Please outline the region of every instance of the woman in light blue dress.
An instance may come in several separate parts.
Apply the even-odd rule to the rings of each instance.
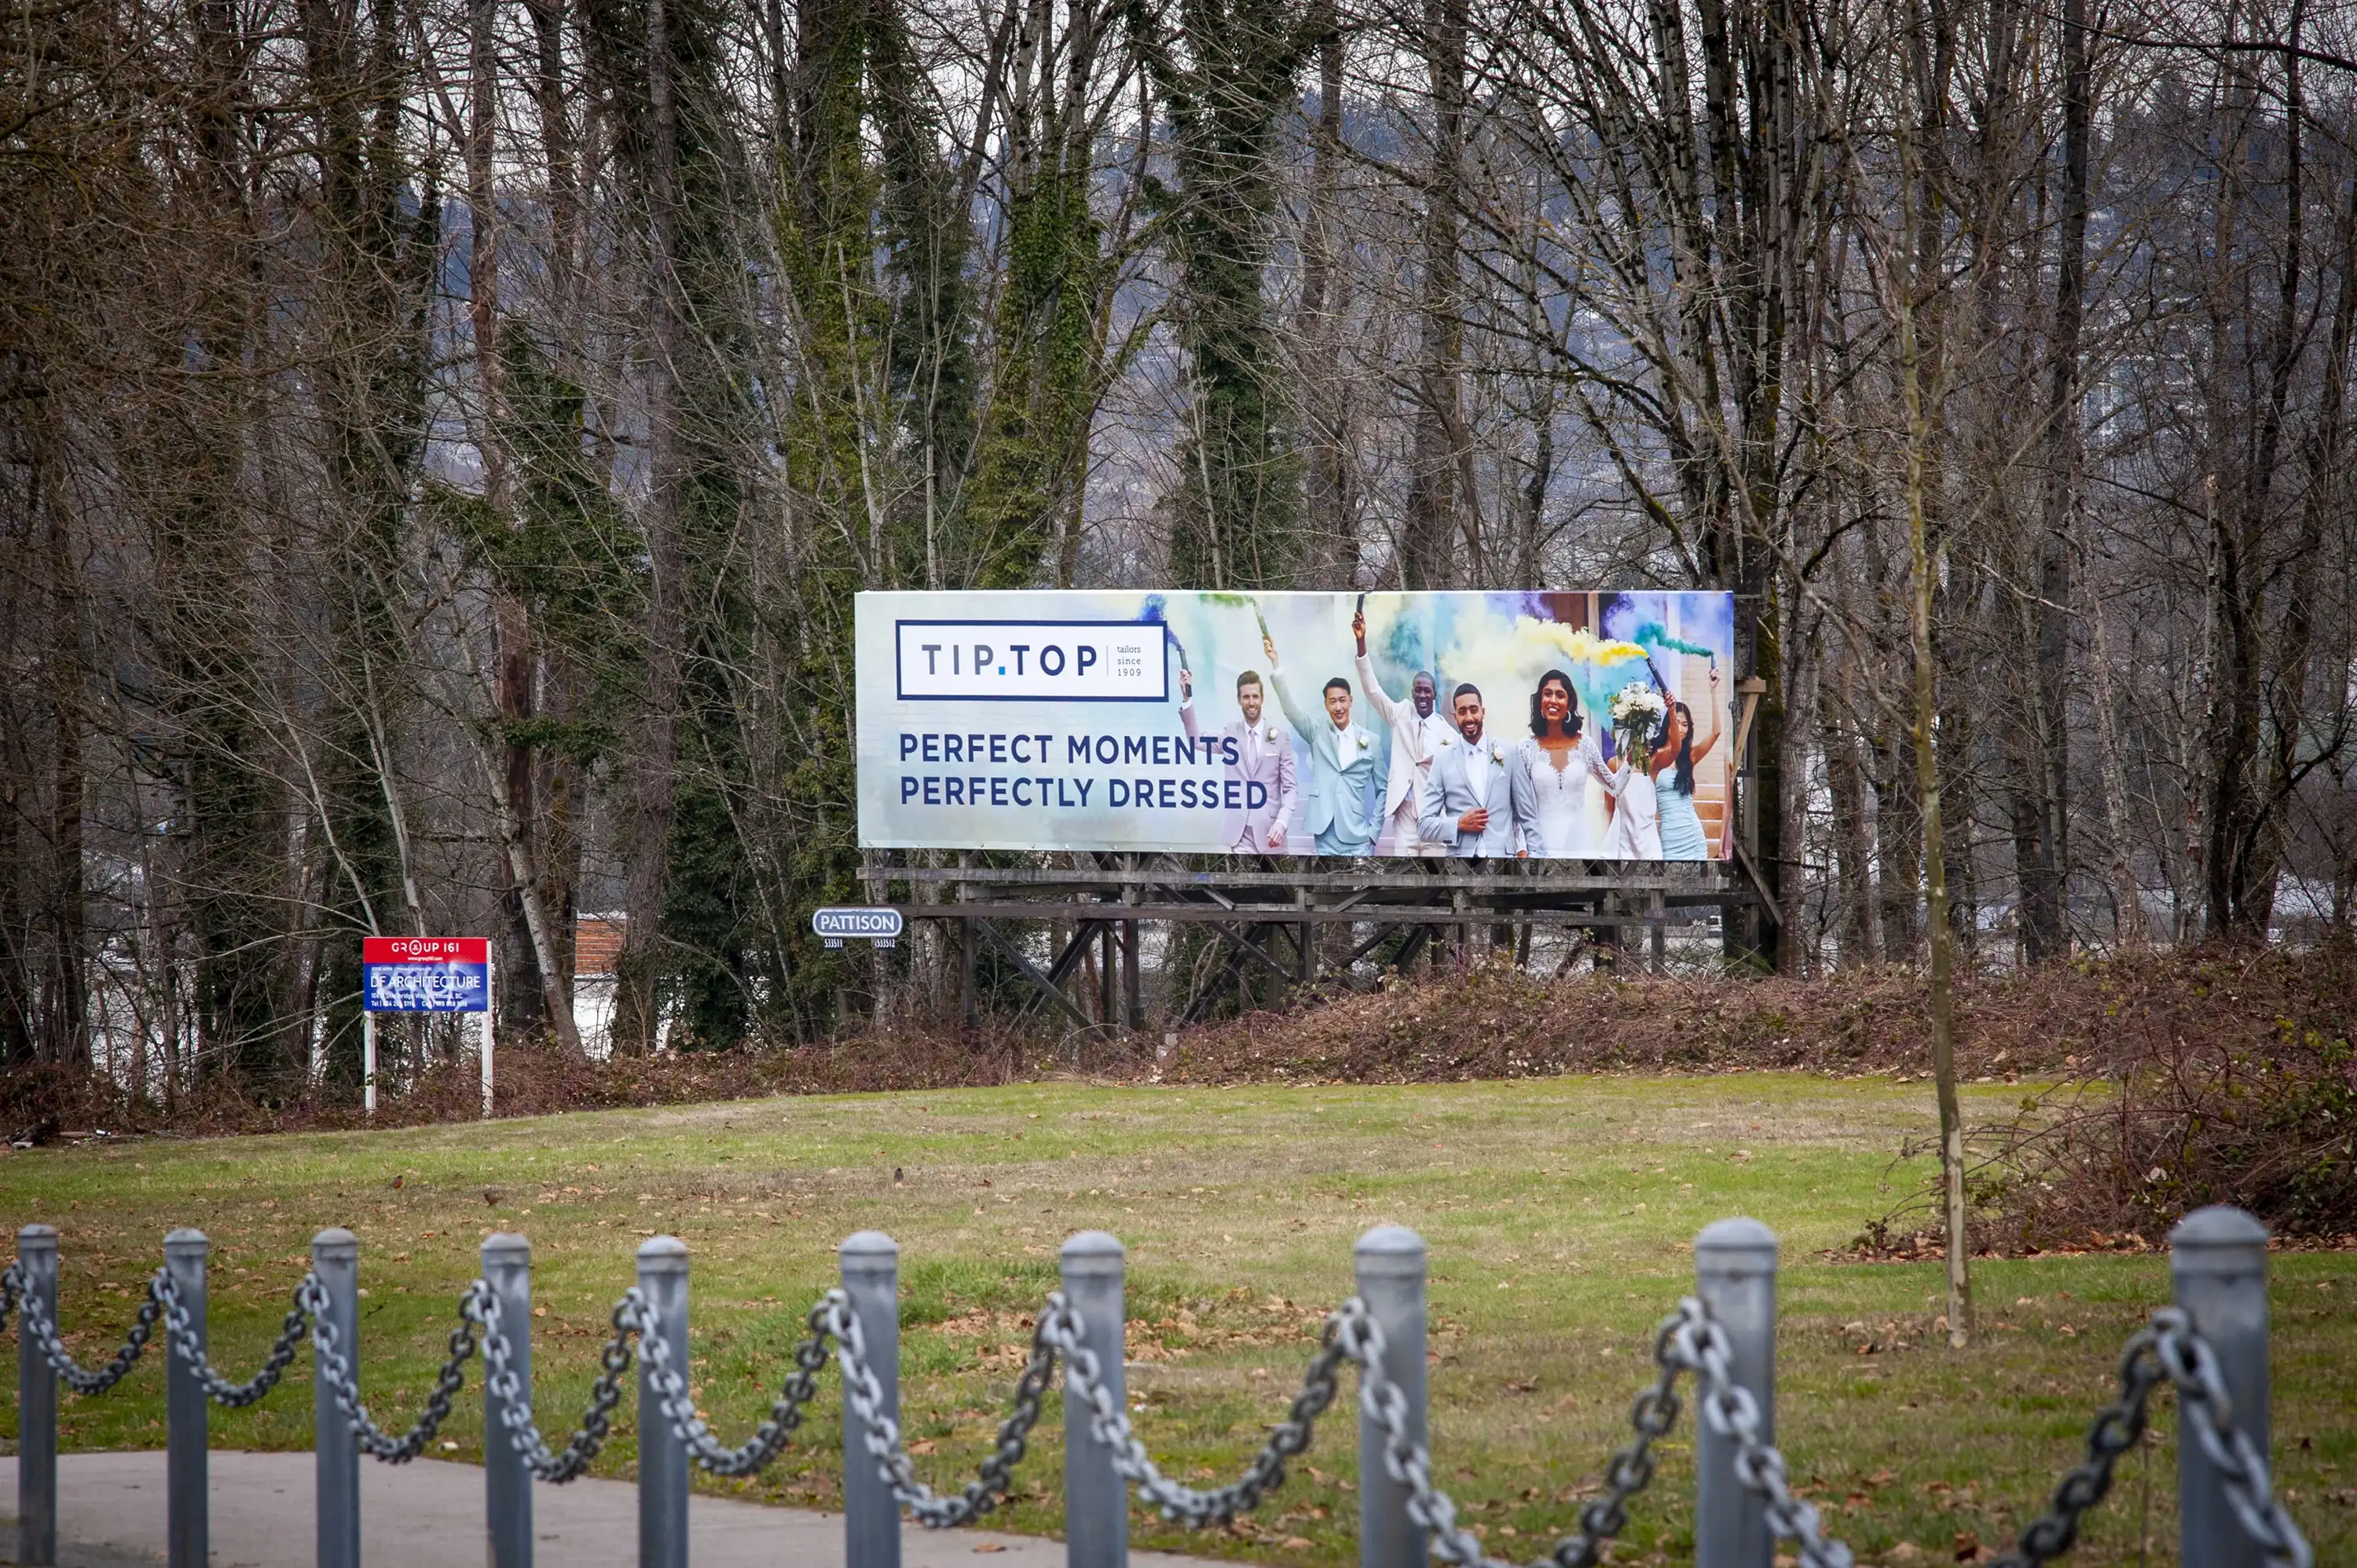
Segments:
[[[1718,673],[1714,664],[1710,671],[1714,724],[1712,734],[1697,746],[1694,740],[1694,719],[1688,705],[1674,701],[1666,714],[1650,758],[1650,769],[1655,785],[1662,858],[1666,861],[1698,861],[1711,859],[1709,844],[1695,808],[1695,764],[1709,754],[1720,737],[1721,704],[1717,697]]]

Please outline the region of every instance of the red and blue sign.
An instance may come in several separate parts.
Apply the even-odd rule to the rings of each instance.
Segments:
[[[489,1005],[489,940],[476,938],[367,937],[363,939],[363,1005],[370,1012],[486,1012]]]

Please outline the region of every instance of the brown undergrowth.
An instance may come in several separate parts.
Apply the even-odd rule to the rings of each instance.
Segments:
[[[535,1115],[575,1111],[717,1101],[782,1093],[835,1093],[994,1085],[1046,1076],[1043,1069],[1025,1063],[1026,1041],[998,1036],[973,1042],[944,1032],[887,1036],[865,1035],[821,1044],[589,1060],[535,1043],[502,1043],[498,1057],[497,1110],[500,1115]],[[472,1058],[429,1065],[414,1081],[385,1095],[377,1117],[365,1120],[347,1095],[311,1090],[293,1096],[255,1098],[219,1081],[182,1092],[170,1103],[132,1101],[104,1077],[45,1067],[0,1072],[0,1129],[16,1143],[71,1142],[96,1136],[165,1134],[201,1136],[378,1125],[408,1126],[476,1120],[480,1114],[479,1079]]]
[[[1921,975],[1897,968],[1846,972],[1822,980],[1653,978],[1540,980],[1501,967],[1475,971],[1286,1014],[1258,1014],[1188,1033],[1164,1067],[1167,1079],[1208,1083],[1295,1079],[1404,1081],[1531,1076],[1578,1070],[1694,1071],[1772,1069],[1912,1074],[1930,1069],[1930,1022]],[[1967,977],[1958,986],[1958,1065],[1968,1077],[2101,1075],[2134,1038],[2183,1038],[2237,1051],[2267,1045],[2287,1021],[2300,1032],[2343,1033],[2357,1012],[2357,966],[2346,952],[2241,952],[2210,950],[2077,961]]]
[[[2222,1203],[2250,1210],[2291,1244],[2357,1247],[2357,1064],[2350,995],[2357,957],[2342,945],[2301,959],[2296,988],[2264,984],[2267,967],[2289,968],[2288,961],[2205,957],[2190,974],[2219,1005],[2207,1024],[2169,1012],[2126,1009],[2111,1020],[2097,1047],[2062,1081],[2025,1099],[2016,1114],[1968,1131],[1970,1232],[1975,1251],[2003,1254],[2157,1248],[2178,1219],[2194,1208]],[[1943,1240],[1934,1194],[1927,1188],[1869,1225],[1857,1250],[1873,1257],[1913,1257],[1937,1251]]]

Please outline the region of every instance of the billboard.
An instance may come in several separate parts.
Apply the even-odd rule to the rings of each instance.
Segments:
[[[488,938],[412,938],[363,937],[363,1005],[368,1012],[485,1012],[489,1005],[489,962]]]
[[[859,840],[863,847],[1699,861],[1727,858],[1733,678],[1732,597],[1727,594],[1647,592],[1220,593],[1080,590],[861,593],[856,606]]]

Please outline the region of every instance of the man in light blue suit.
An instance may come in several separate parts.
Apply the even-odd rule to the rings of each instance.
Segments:
[[[1517,834],[1511,801],[1510,752],[1484,734],[1484,705],[1478,689],[1469,683],[1458,686],[1452,699],[1458,733],[1437,745],[1431,768],[1419,789],[1417,810],[1419,832],[1426,842],[1440,844],[1449,857],[1512,856],[1517,849]]]
[[[1348,681],[1336,676],[1323,688],[1323,717],[1312,721],[1294,700],[1279,666],[1273,639],[1264,635],[1264,647],[1270,663],[1270,679],[1288,722],[1306,742],[1311,757],[1305,821],[1319,855],[1357,856],[1372,854],[1379,823],[1379,795],[1376,791],[1382,752],[1371,732],[1351,721],[1352,692]]]

